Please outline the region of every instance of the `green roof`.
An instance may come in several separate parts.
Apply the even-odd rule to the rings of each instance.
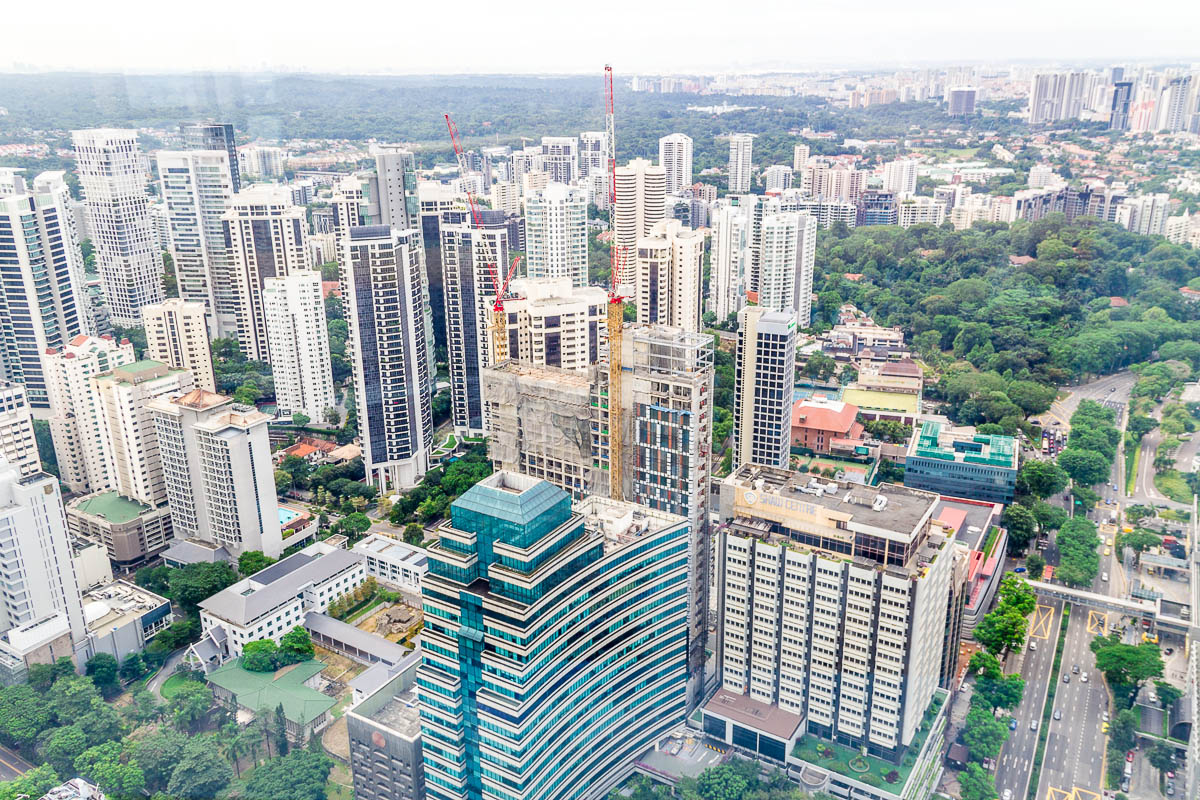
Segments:
[[[285,717],[291,722],[303,725],[312,721],[335,705],[337,700],[303,685],[326,666],[318,660],[309,660],[275,672],[254,672],[243,669],[240,658],[221,666],[207,676],[209,682],[234,694],[239,706],[255,711],[264,709],[273,710],[282,703]]]
[[[165,365],[161,362],[148,359],[143,359],[119,367],[120,370],[132,373],[136,373],[153,370]]]
[[[131,522],[143,514],[151,510],[151,507],[121,495],[115,490],[100,493],[87,497],[75,504],[75,509],[91,515],[103,518],[109,522],[116,524],[123,524]]]

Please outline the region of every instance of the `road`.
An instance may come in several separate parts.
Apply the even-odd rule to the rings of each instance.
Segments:
[[[1102,715],[1107,711],[1108,695],[1089,646],[1095,635],[1100,632],[1107,618],[1104,614],[1080,605],[1073,605],[1061,663],[1059,681],[1053,708],[1062,718],[1050,721],[1038,797],[1062,796],[1049,789],[1060,790],[1076,797],[1090,799],[1093,792],[1097,800],[1102,790],[1105,752],[1107,737],[1099,734],[1103,723]],[[1070,675],[1070,683],[1064,683],[1062,675]],[[1073,672],[1075,665],[1081,670],[1077,675]],[[1082,681],[1086,672],[1088,681]]]
[[[1031,616],[1029,641],[1036,643],[1037,651],[1025,650],[1020,672],[1026,682],[1023,700],[1013,713],[1018,726],[1012,731],[1000,754],[995,774],[995,786],[1002,797],[1005,789],[1011,789],[1014,797],[1023,800],[1027,795],[1032,763],[1036,750],[1039,732],[1030,728],[1031,721],[1036,721],[1039,728],[1049,685],[1049,678],[1061,622],[1061,603],[1056,600],[1039,601],[1039,606]]]
[[[187,653],[187,648],[182,648],[175,651],[168,656],[159,672],[153,676],[147,684],[147,689],[158,698],[162,700],[161,689],[163,684],[170,676],[174,674],[179,664]]]
[[[34,769],[34,766],[18,755],[7,748],[0,746],[0,780],[12,780],[18,777],[27,771]]]

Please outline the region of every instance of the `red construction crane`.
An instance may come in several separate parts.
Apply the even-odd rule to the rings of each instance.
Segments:
[[[495,294],[493,303],[491,324],[494,358],[494,363],[501,363],[508,358],[508,339],[506,329],[507,320],[504,309],[504,300],[520,260],[519,256],[514,258],[508,271],[501,283],[497,254],[490,247],[487,267],[491,275]],[[445,118],[467,197],[474,226],[479,232],[484,230],[482,219],[467,177],[469,171],[464,152],[459,142],[457,128],[448,112]]]

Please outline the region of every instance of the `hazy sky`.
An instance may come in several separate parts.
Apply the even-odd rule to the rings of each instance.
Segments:
[[[617,72],[703,72],[938,62],[1136,60],[1200,62],[1200,0],[1164,0],[1138,4],[1123,0],[930,0],[914,3],[891,0],[792,1],[698,0],[669,2],[617,0],[438,1],[422,0],[209,0],[203,3],[162,0],[64,0],[41,2],[0,1],[0,70],[26,65],[39,68],[142,72],[159,71],[304,69],[319,72],[450,73],[454,72],[557,73],[597,72],[609,61]]]

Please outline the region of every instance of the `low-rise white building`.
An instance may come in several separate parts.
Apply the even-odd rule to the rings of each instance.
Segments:
[[[352,552],[364,557],[367,574],[375,578],[380,582],[414,594],[420,594],[422,579],[428,570],[426,553],[423,548],[411,545],[401,540],[382,534],[371,534],[353,546]]]

